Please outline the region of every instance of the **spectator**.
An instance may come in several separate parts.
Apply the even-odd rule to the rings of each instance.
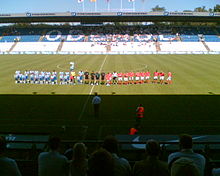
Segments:
[[[104,141],[103,146],[103,148],[110,152],[113,158],[114,162],[114,176],[127,176],[131,175],[131,168],[129,162],[124,158],[120,158],[118,155],[118,143],[117,139],[113,136],[107,136]]]
[[[51,137],[49,140],[49,148],[52,150],[48,152],[41,152],[38,158],[38,171],[39,176],[68,176],[69,171],[69,167],[68,160],[65,156],[61,155],[58,151],[60,146],[60,138],[56,137]]]
[[[220,176],[220,168],[213,168],[212,171],[212,176]]]
[[[147,157],[145,160],[139,161],[136,162],[133,168],[133,175],[136,176],[169,176],[170,174],[169,175],[168,165],[164,162],[159,160],[160,148],[160,146],[158,142],[154,140],[150,139],[152,140],[148,140],[146,144],[146,151]]]
[[[85,144],[81,143],[76,143],[73,148],[73,156],[72,161],[70,165],[70,172],[71,176],[86,176],[87,174],[88,166],[88,162],[86,158],[87,155],[86,150],[87,150]]]
[[[138,133],[138,129],[135,127],[131,127],[129,130],[129,135],[134,135]]]
[[[206,161],[204,156],[201,155],[193,152],[192,147],[193,146],[192,137],[190,135],[184,134],[185,135],[181,135],[179,141],[180,148],[180,152],[176,152],[169,155],[168,158],[168,164],[170,164],[174,159],[182,157],[186,157],[192,160],[193,160],[199,171],[200,175],[201,176],[205,175],[204,174]]]
[[[129,135],[134,135],[138,134],[139,130],[141,129],[141,125],[139,124],[135,124],[133,128],[132,126],[129,130]]]
[[[68,149],[64,152],[64,155],[69,161],[72,160],[73,156],[73,148],[72,147]]]
[[[179,158],[175,161],[173,163],[171,167],[171,176],[199,176],[199,171],[197,167],[194,162],[190,159],[188,158],[183,157]]]
[[[111,154],[106,150],[104,149],[99,149],[93,153],[88,161],[88,176],[114,176],[114,161]]]
[[[6,142],[5,138],[0,136],[0,175],[3,176],[21,176],[21,174],[15,160],[12,159],[5,156],[4,157],[4,153],[6,149]]]
[[[140,105],[136,108],[136,116],[137,114],[136,121],[139,126],[141,122],[141,118],[142,120],[144,117],[144,108],[142,104],[138,104]]]

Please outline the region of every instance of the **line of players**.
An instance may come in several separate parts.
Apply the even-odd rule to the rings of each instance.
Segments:
[[[162,70],[161,72],[155,71],[153,74],[153,80],[151,80],[151,74],[149,71],[145,72],[131,72],[121,73],[123,72],[118,73],[114,71],[113,73],[107,72],[109,73],[101,72],[102,73],[92,71],[90,74],[88,71],[82,72],[84,71],[79,71],[77,74],[75,71],[65,72],[59,72],[59,74],[54,70],[53,72],[33,71],[26,71],[23,73],[20,71],[16,71],[14,76],[15,80],[15,83],[20,83],[43,84],[58,84],[58,80],[59,80],[59,84],[69,84],[73,85],[77,84],[81,84],[100,85],[98,84],[109,86],[112,84],[124,85],[133,84],[156,83],[165,84],[163,83],[170,84],[172,83],[172,73],[168,71],[167,78],[166,80],[165,78],[165,74]]]
[[[27,71],[26,69],[26,71],[22,73],[21,71],[16,71],[14,76],[15,82],[16,83],[23,83],[40,84],[57,84],[58,82],[57,72],[55,70],[52,72],[36,71]]]

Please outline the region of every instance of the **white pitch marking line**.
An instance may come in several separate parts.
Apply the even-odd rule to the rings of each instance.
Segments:
[[[61,68],[60,65],[61,64],[57,65],[57,68],[62,70],[66,70],[68,69]]]
[[[83,108],[80,114],[79,119],[80,121],[85,110],[89,100],[90,96],[92,93],[95,86],[96,85],[93,85],[88,96],[88,97],[85,102],[83,106]],[[109,55],[106,55],[104,60],[98,72],[100,73],[101,72],[104,65],[108,56]]]
[[[64,70],[68,70],[59,66],[61,65],[59,63],[56,67],[59,69]],[[79,55],[74,55],[73,58],[77,57]]]

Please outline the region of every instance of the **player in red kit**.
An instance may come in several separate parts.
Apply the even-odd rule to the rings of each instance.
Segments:
[[[129,74],[128,73],[124,73],[124,84],[127,85],[128,83],[128,78]]]
[[[145,79],[145,73],[143,72],[141,72],[140,75],[141,80],[140,83],[143,84]]]
[[[138,84],[140,80],[140,74],[141,73],[137,72],[135,74],[135,84]]]
[[[144,73],[146,74],[145,75],[146,83],[150,83],[150,72],[148,71]]]
[[[110,79],[109,83],[112,84],[113,83],[112,80],[113,74],[111,73],[109,73],[109,79]]]
[[[110,86],[110,82],[111,78],[110,80],[110,74],[108,72],[105,76],[106,82],[106,86]]]
[[[164,80],[165,74],[162,70],[159,75],[160,75],[160,84],[163,84],[164,82]]]
[[[121,86],[123,79],[123,73],[119,72],[121,73],[118,73],[118,84],[120,84]]]
[[[132,72],[130,72],[128,73],[129,77],[129,84],[132,84],[132,79],[133,77]]]
[[[168,84],[172,84],[172,73],[170,72],[168,72],[168,76],[167,81]]]
[[[154,79],[153,83],[157,83],[158,77],[159,76],[159,72],[156,70],[154,73],[154,78],[152,79]]]

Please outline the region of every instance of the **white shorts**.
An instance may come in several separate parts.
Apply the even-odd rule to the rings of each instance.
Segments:
[[[118,81],[122,81],[122,77],[118,77]]]
[[[141,77],[141,80],[144,80],[144,77]]]
[[[139,77],[136,77],[135,80],[139,80]]]
[[[172,80],[172,77],[168,77],[167,80],[170,81]]]
[[[147,81],[149,79],[151,78],[148,76],[146,76]]]
[[[128,81],[128,77],[124,77],[124,81]]]
[[[154,76],[154,80],[157,80],[158,78],[158,76]]]
[[[160,80],[164,80],[164,76],[162,76],[161,75]]]

